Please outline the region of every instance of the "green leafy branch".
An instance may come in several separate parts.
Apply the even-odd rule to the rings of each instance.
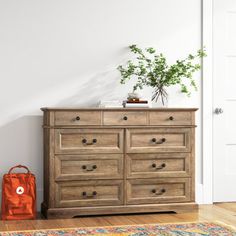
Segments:
[[[167,94],[163,88],[168,87],[174,85],[180,85],[181,91],[189,96],[191,94],[190,90],[187,86],[183,81],[184,79],[188,79],[190,83],[190,86],[197,90],[196,84],[193,78],[193,74],[201,69],[201,65],[193,62],[197,59],[202,58],[206,56],[205,48],[198,50],[196,54],[189,54],[186,58],[182,60],[177,60],[173,65],[168,65],[166,57],[161,53],[157,54],[155,49],[151,47],[147,48],[143,50],[137,47],[137,45],[131,45],[129,47],[132,53],[136,54],[136,59],[134,62],[130,60],[124,65],[120,65],[116,68],[120,71],[122,77],[120,81],[121,84],[124,84],[134,76],[137,80],[133,87],[133,91],[136,91],[138,89],[143,89],[144,86],[149,86],[155,88],[154,97],[153,99],[158,98],[157,96],[167,96]]]

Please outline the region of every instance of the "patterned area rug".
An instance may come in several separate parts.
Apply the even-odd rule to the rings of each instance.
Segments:
[[[83,228],[64,229],[50,230],[25,231],[19,232],[0,232],[0,236],[63,236],[85,235],[92,236],[128,236],[152,236],[156,235],[161,236],[209,236],[207,235],[216,236],[236,236],[236,230],[229,226],[224,225],[220,223],[207,223],[199,223],[177,224],[156,224],[124,226],[109,227]]]

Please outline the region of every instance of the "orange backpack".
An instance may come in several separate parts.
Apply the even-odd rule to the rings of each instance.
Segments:
[[[35,177],[29,170],[26,166],[18,165],[10,169],[8,173],[3,176],[2,189],[2,220],[15,220],[32,219],[36,219],[36,190]],[[11,173],[14,168],[25,168],[29,173]]]

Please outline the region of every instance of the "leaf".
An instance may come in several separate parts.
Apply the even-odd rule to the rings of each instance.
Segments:
[[[192,87],[197,90],[196,84],[193,78],[193,74],[201,69],[201,65],[198,63],[194,63],[195,60],[206,56],[206,52],[205,48],[198,50],[196,54],[190,54],[184,59],[179,59],[173,64],[168,64],[165,56],[161,53],[157,54],[155,49],[151,47],[146,48],[144,51],[135,44],[129,46],[132,53],[137,54],[136,59],[127,61],[125,65],[119,65],[117,68],[121,75],[120,83],[124,84],[132,78],[136,78],[136,82],[133,87],[133,91],[141,89],[145,86],[153,87],[157,92],[155,98],[162,97],[163,88],[175,85],[180,85],[182,93],[185,93],[188,97],[191,94],[189,88]],[[190,83],[189,87],[183,83],[183,79],[188,79]]]

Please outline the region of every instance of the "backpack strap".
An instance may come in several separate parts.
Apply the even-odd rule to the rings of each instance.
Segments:
[[[13,167],[9,170],[8,174],[11,174],[12,170],[16,168],[22,168],[26,169],[28,174],[30,174],[31,173],[29,169],[28,168],[28,167],[22,165],[18,165]]]

